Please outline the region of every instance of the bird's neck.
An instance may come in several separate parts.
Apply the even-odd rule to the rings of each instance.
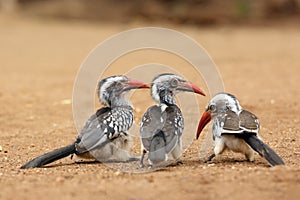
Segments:
[[[164,90],[163,90],[159,93],[160,101],[160,105],[164,104],[168,106],[175,105],[176,105],[176,102],[174,94],[172,91]]]
[[[121,98],[116,98],[112,99],[111,103],[110,101],[110,106],[112,109],[118,107],[131,107],[132,109],[132,105],[129,100],[128,100],[124,97],[119,97]]]

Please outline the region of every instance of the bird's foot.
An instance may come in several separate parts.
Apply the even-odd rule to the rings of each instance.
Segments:
[[[145,167],[144,163],[140,163],[139,166],[140,168],[144,168]]]
[[[204,161],[203,159],[203,163],[205,163],[210,164],[214,162],[211,160],[205,159]]]
[[[179,166],[184,164],[185,163],[181,160],[178,160],[176,163],[176,165],[180,165]]]
[[[213,154],[211,154],[208,158],[203,161],[205,163],[211,163],[213,158],[216,156],[214,152]]]

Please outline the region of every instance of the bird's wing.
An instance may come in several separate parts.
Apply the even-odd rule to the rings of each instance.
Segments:
[[[180,109],[175,105],[172,106],[168,106],[162,113],[161,107],[157,106],[153,106],[148,109],[144,115],[142,119],[140,130],[141,137],[142,143],[144,148],[149,151],[152,144],[154,135],[161,131],[164,135],[166,147],[166,154],[172,151],[182,134],[183,130],[183,118]]]
[[[240,134],[244,131],[240,128],[240,120],[238,115],[234,112],[230,110],[227,111],[217,116],[218,122],[219,123],[218,126],[219,127],[221,128],[221,134]]]
[[[107,108],[102,108],[89,118],[87,122],[81,131],[78,137],[76,144],[76,150],[78,154],[81,154],[96,148],[100,148],[102,147],[116,138],[122,133],[126,134],[126,130],[129,129],[133,122],[133,116],[131,115],[131,111],[126,108],[120,108],[112,110],[106,107]]]
[[[144,148],[148,151],[149,151],[152,139],[152,138],[158,131],[162,129],[163,122],[165,121],[165,116],[162,116],[162,112],[160,107],[155,105],[148,108],[148,109],[144,115],[143,115],[140,127],[140,134],[142,143]]]
[[[244,110],[239,114],[239,115],[230,110],[229,109],[226,113],[218,116],[219,124],[220,127],[222,127],[222,134],[244,134],[245,132],[250,133],[257,134],[259,130],[259,122],[257,117],[253,114],[248,111]]]
[[[184,126],[184,123],[181,111],[180,110],[176,105],[171,105],[173,106],[168,106],[164,112],[166,113],[166,120],[164,124],[163,123],[163,128],[162,130],[165,135],[166,141],[166,152],[168,153],[172,151],[178,142],[182,134]]]
[[[105,129],[102,122],[107,118],[109,117],[111,113],[111,109],[108,107],[103,107],[96,111],[96,113],[94,114],[89,118],[78,136],[76,144],[76,151],[80,154],[84,153],[88,151],[101,141],[102,142],[106,140],[107,138],[106,134],[103,133]]]
[[[250,112],[246,110],[244,110],[239,114],[240,122],[240,127],[245,131],[253,133],[258,133],[258,132],[260,128],[259,120],[258,119],[255,115]]]

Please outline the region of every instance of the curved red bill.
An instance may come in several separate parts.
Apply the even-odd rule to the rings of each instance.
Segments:
[[[201,95],[206,96],[204,92],[197,86],[189,82],[185,82],[182,86],[188,89],[191,89],[193,92]]]
[[[211,118],[211,116],[210,112],[206,111],[205,111],[202,116],[198,125],[197,133],[196,138],[197,139],[199,138],[200,134],[206,125],[210,122]]]

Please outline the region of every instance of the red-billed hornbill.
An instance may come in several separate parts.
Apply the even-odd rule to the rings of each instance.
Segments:
[[[85,125],[79,134],[76,140],[73,144],[57,149],[33,159],[21,167],[24,169],[44,166],[45,165],[67,156],[76,154],[77,156],[85,158],[95,158],[101,161],[105,161],[113,157],[117,161],[129,161],[134,158],[128,153],[130,148],[130,137],[127,131],[129,130],[133,123],[133,117],[134,113],[131,104],[124,95],[130,90],[140,88],[149,88],[149,86],[141,82],[132,80],[124,76],[111,76],[100,81],[98,85],[98,97],[101,103],[106,106],[96,111],[87,121]]]
[[[176,93],[183,91],[194,92],[205,96],[202,90],[198,87],[189,82],[188,82],[178,75],[165,73],[167,74],[160,74],[153,79],[151,86],[151,95],[154,100],[159,103],[159,105],[155,105],[149,108],[144,115],[141,122],[140,131],[142,147],[142,154],[140,164],[142,168],[144,165],[143,161],[146,153],[148,152],[148,161],[150,166],[160,163],[168,159],[169,152],[176,161],[179,158],[182,152],[182,143],[181,138],[184,126],[184,120],[180,109],[176,104],[175,97]]]
[[[222,153],[226,149],[227,149],[244,154],[249,161],[254,161],[254,150],[261,156],[265,158],[272,166],[277,165],[284,165],[283,160],[267,145],[261,139],[258,134],[260,127],[258,118],[253,114],[248,111],[242,109],[237,99],[233,95],[226,93],[219,93],[211,99],[207,107],[200,120],[197,132],[197,139],[205,126],[212,120],[213,122],[212,129],[214,144],[214,153],[209,156],[205,161],[206,162],[210,161],[217,155]]]

